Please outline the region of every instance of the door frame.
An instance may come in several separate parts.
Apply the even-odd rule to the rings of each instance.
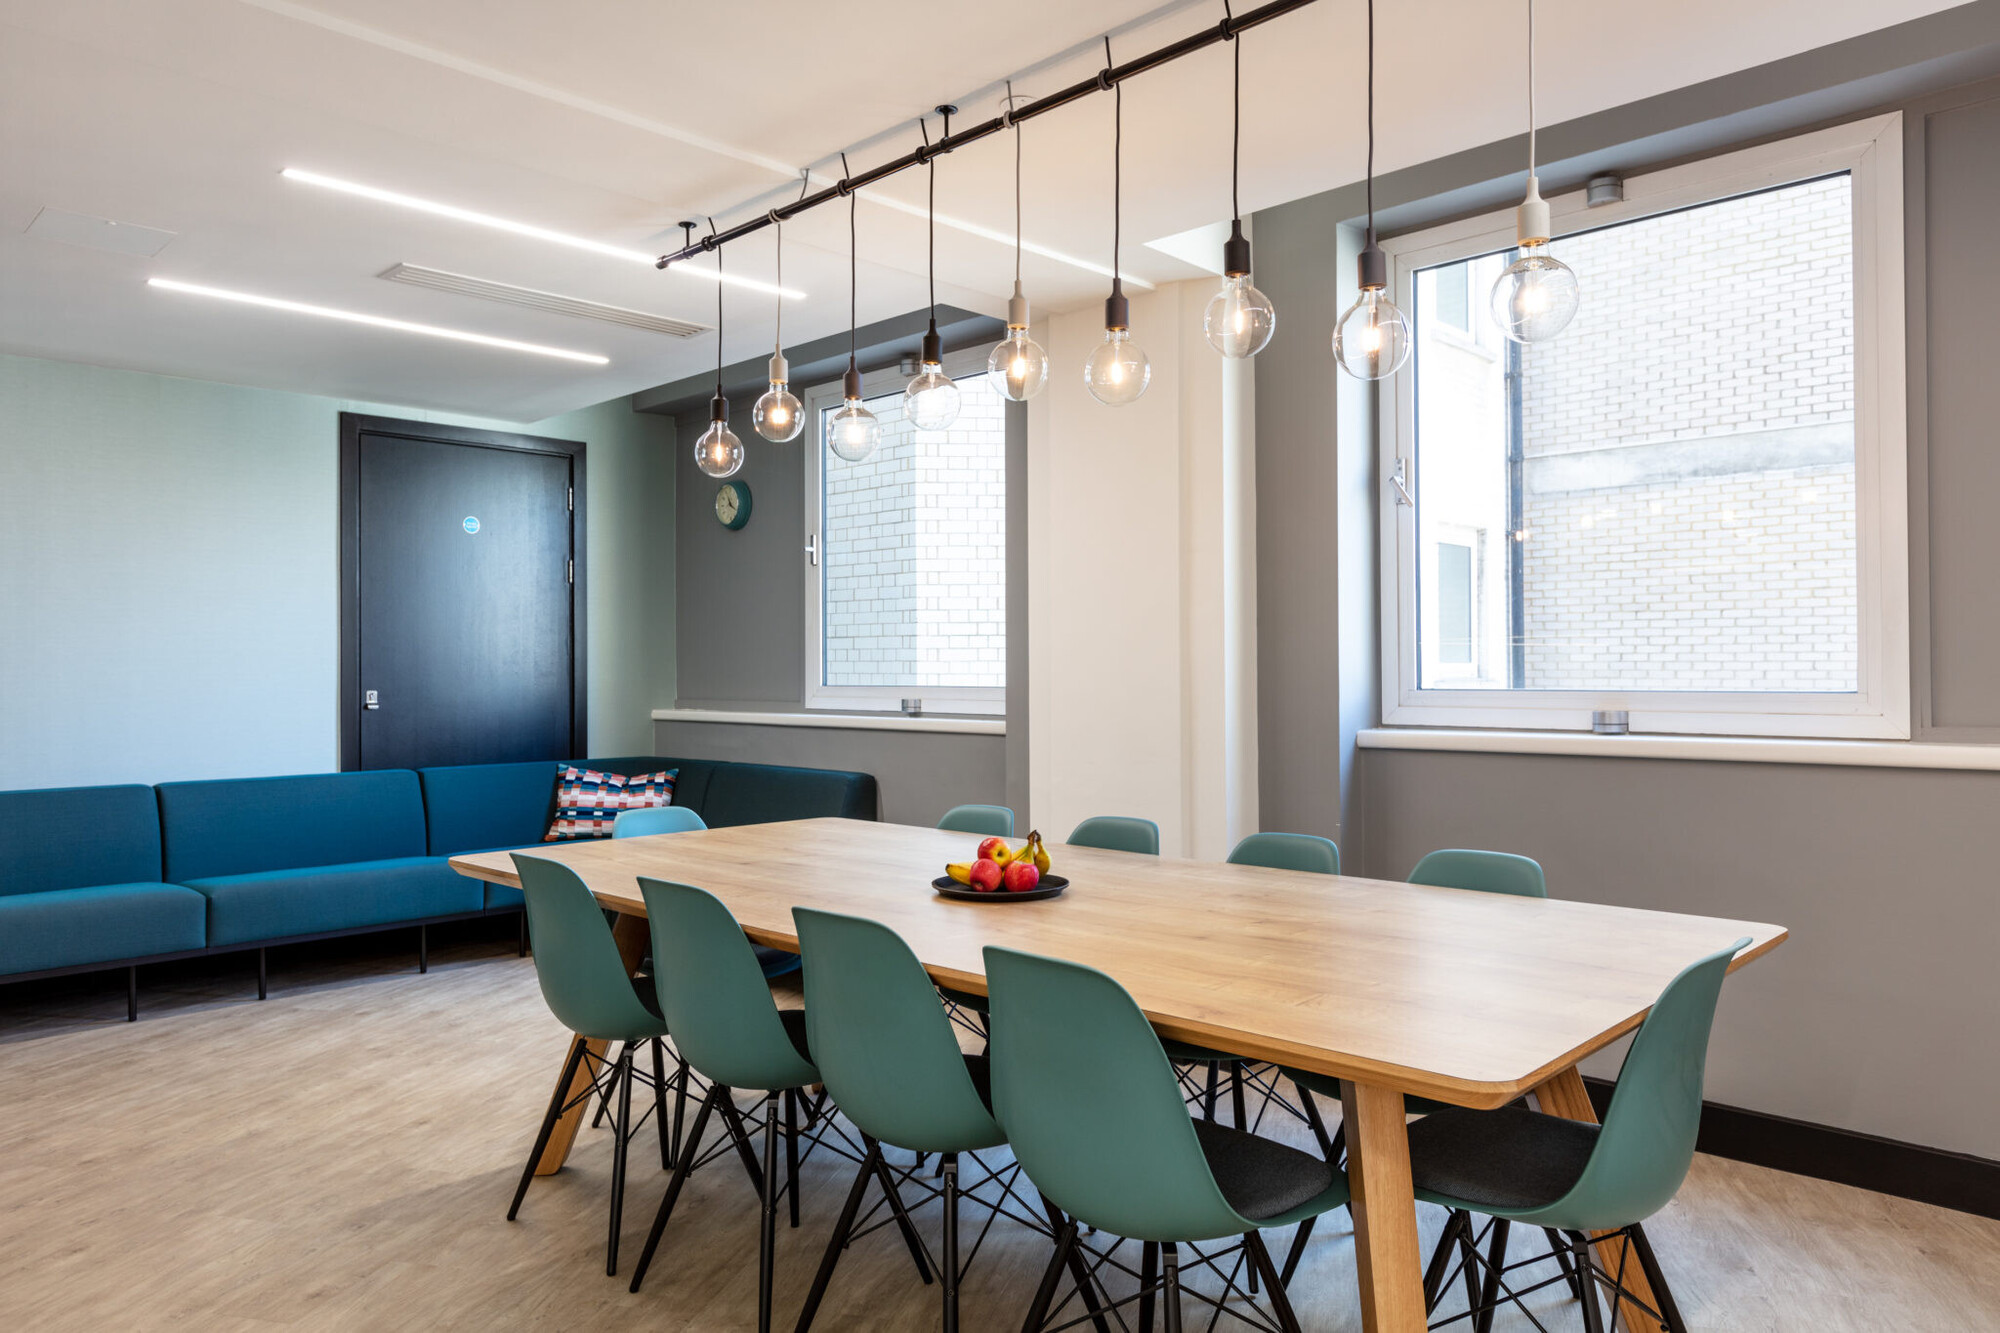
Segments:
[[[340,586],[339,748],[341,771],[360,769],[361,670],[360,665],[360,443],[362,434],[567,457],[571,468],[571,556],[573,568],[570,596],[572,642],[570,752],[565,758],[581,757],[587,747],[586,522],[585,443],[488,430],[342,412],[339,419]]]

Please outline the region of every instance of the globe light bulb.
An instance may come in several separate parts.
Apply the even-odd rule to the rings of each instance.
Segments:
[[[1546,241],[1521,245],[1518,257],[1500,274],[1491,291],[1490,306],[1496,324],[1505,336],[1522,344],[1544,341],[1557,336],[1575,316],[1580,303],[1579,283],[1573,270],[1549,253]]]
[[[904,409],[907,417],[917,429],[929,431],[944,430],[956,421],[960,407],[961,393],[955,382],[934,361],[923,363],[918,374],[909,382],[904,395]]]
[[[1247,275],[1225,276],[1221,287],[1208,303],[1204,317],[1204,331],[1210,345],[1224,357],[1239,359],[1254,356],[1269,343],[1275,328],[1275,311],[1270,299],[1249,283]]]
[[[1370,381],[1384,379],[1396,373],[1408,358],[1411,348],[1409,324],[1401,311],[1378,289],[1366,289],[1338,322],[1332,340],[1332,349],[1339,364],[1357,378]]]
[[[1085,384],[1093,397],[1106,405],[1123,405],[1134,401],[1144,393],[1150,381],[1150,362],[1145,353],[1132,342],[1129,331],[1122,329],[1106,330],[1105,338],[1088,360],[1085,367]]]
[[[827,422],[828,445],[836,456],[847,462],[862,462],[872,455],[880,441],[882,430],[879,419],[868,410],[858,396],[849,396]]]
[[[727,400],[719,396],[712,401],[712,422],[695,444],[695,457],[699,470],[711,478],[725,478],[735,474],[743,466],[745,451],[742,442],[727,426]]]
[[[788,390],[788,367],[782,354],[771,358],[768,390],[753,404],[753,427],[762,438],[775,443],[788,442],[798,437],[804,425],[804,414],[799,399]]]
[[[1041,391],[1048,379],[1048,353],[1028,336],[1029,314],[1028,304],[1017,281],[1009,305],[1006,336],[989,355],[988,372],[999,377],[1002,395],[1012,401],[1025,401]]]

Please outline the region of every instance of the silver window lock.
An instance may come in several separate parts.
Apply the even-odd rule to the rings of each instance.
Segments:
[[[901,712],[907,716],[919,716],[922,712],[922,700],[918,698],[903,698],[901,702]]]
[[[374,710],[379,709],[378,691],[373,690],[364,691],[363,708],[367,710]]]
[[[1597,710],[1593,712],[1592,729],[1594,733],[1604,735],[1622,735],[1629,733],[1629,712],[1625,710]]]

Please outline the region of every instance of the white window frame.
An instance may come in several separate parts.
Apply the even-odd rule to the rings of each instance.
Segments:
[[[825,409],[839,406],[843,398],[843,384],[837,380],[810,388],[803,396],[810,444],[805,452],[804,546],[809,555],[805,568],[805,646],[803,699],[806,709],[854,712],[899,712],[904,698],[920,698],[925,713],[1006,714],[1006,687],[828,686],[823,683],[824,621],[823,504],[823,469],[828,453],[822,430]],[[954,380],[985,373],[989,349],[980,347],[945,354],[940,366]],[[862,378],[863,399],[901,391],[911,375],[892,365],[866,374]]]
[[[1550,199],[1557,237],[1841,172],[1850,173],[1855,267],[1855,439],[1858,600],[1858,689],[1850,694],[1760,692],[1576,691],[1420,688],[1416,510],[1384,484],[1381,559],[1383,721],[1386,726],[1590,730],[1593,710],[1626,710],[1632,732],[1849,738],[1907,739],[1911,734],[1904,296],[1902,118],[1896,112],[1627,179],[1624,202],[1587,209],[1582,190]],[[1395,301],[1411,311],[1417,270],[1513,246],[1515,218],[1512,208],[1385,240]],[[1415,365],[1411,364],[1379,393],[1381,476],[1416,475]],[[1590,276],[1582,273],[1583,300],[1590,300]]]

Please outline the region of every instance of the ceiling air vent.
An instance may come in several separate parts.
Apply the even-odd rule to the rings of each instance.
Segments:
[[[624,308],[400,262],[379,275],[382,279],[580,318],[621,325],[678,338],[687,338],[708,331],[708,326]]]

